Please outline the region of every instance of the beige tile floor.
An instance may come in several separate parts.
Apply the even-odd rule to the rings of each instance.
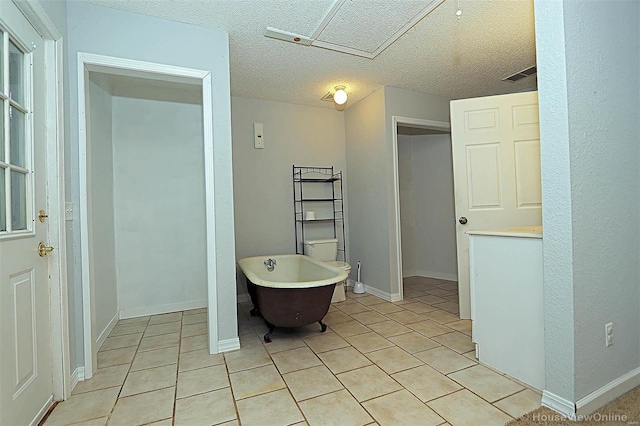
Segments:
[[[540,395],[518,382],[479,364],[474,357],[470,322],[458,318],[456,282],[413,277],[405,279],[405,301],[390,303],[370,295],[349,294],[346,301],[332,305],[325,319],[329,329],[321,334],[317,324],[290,330],[276,329],[271,343],[264,344],[261,337],[267,330],[261,319],[249,316],[249,304],[238,305],[238,325],[242,349],[224,354],[209,355],[207,349],[206,311],[202,309],[119,321],[98,354],[98,370],[92,379],[79,383],[68,400],[59,404],[45,421],[45,425],[239,425],[448,425],[500,425],[539,406]]]

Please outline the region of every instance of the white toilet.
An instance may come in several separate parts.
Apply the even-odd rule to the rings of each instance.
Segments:
[[[345,271],[349,274],[352,267],[348,263],[337,261],[338,245],[338,240],[334,238],[332,239],[328,239],[308,240],[304,241],[304,254],[317,260],[322,261]],[[344,281],[343,282],[337,283],[331,303],[343,301],[345,300]]]

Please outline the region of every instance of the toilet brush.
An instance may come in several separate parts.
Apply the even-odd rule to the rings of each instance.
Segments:
[[[365,290],[364,285],[361,281],[361,263],[362,262],[358,261],[357,266],[357,282],[354,284],[353,291],[354,294],[360,294],[365,293]]]

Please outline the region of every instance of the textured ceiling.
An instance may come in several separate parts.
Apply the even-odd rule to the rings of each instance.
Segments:
[[[405,0],[390,0],[374,2],[366,0],[352,0],[344,3],[333,18],[319,35],[318,39],[326,42],[350,47],[367,52],[372,53],[396,33],[400,29],[423,9],[428,2],[418,1],[409,2]],[[362,19],[363,10],[366,10],[367,19]]]
[[[382,86],[387,85],[453,98],[464,98],[512,92],[535,87],[535,75],[514,83],[501,81],[505,77],[535,64],[535,50],[533,0],[447,0],[439,6],[373,60],[311,46],[304,46],[264,37],[265,28],[272,27],[310,37],[334,5],[332,0],[84,0],[94,4],[206,27],[222,29],[230,34],[231,95],[331,108],[333,104],[319,99],[338,84],[345,84],[351,106]],[[386,15],[396,17],[400,8],[405,8],[409,13],[427,2],[414,0],[377,0],[361,1],[349,0],[353,22],[342,20],[343,28],[331,28],[331,35],[360,40],[363,44],[379,42],[363,38],[364,33],[384,24]],[[461,18],[455,17],[458,7],[463,11]]]

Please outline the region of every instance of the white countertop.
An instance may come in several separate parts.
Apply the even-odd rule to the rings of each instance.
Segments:
[[[534,226],[514,227],[497,229],[477,230],[473,230],[465,232],[470,235],[480,235],[499,236],[508,237],[531,238],[543,238],[542,229],[542,225]]]

